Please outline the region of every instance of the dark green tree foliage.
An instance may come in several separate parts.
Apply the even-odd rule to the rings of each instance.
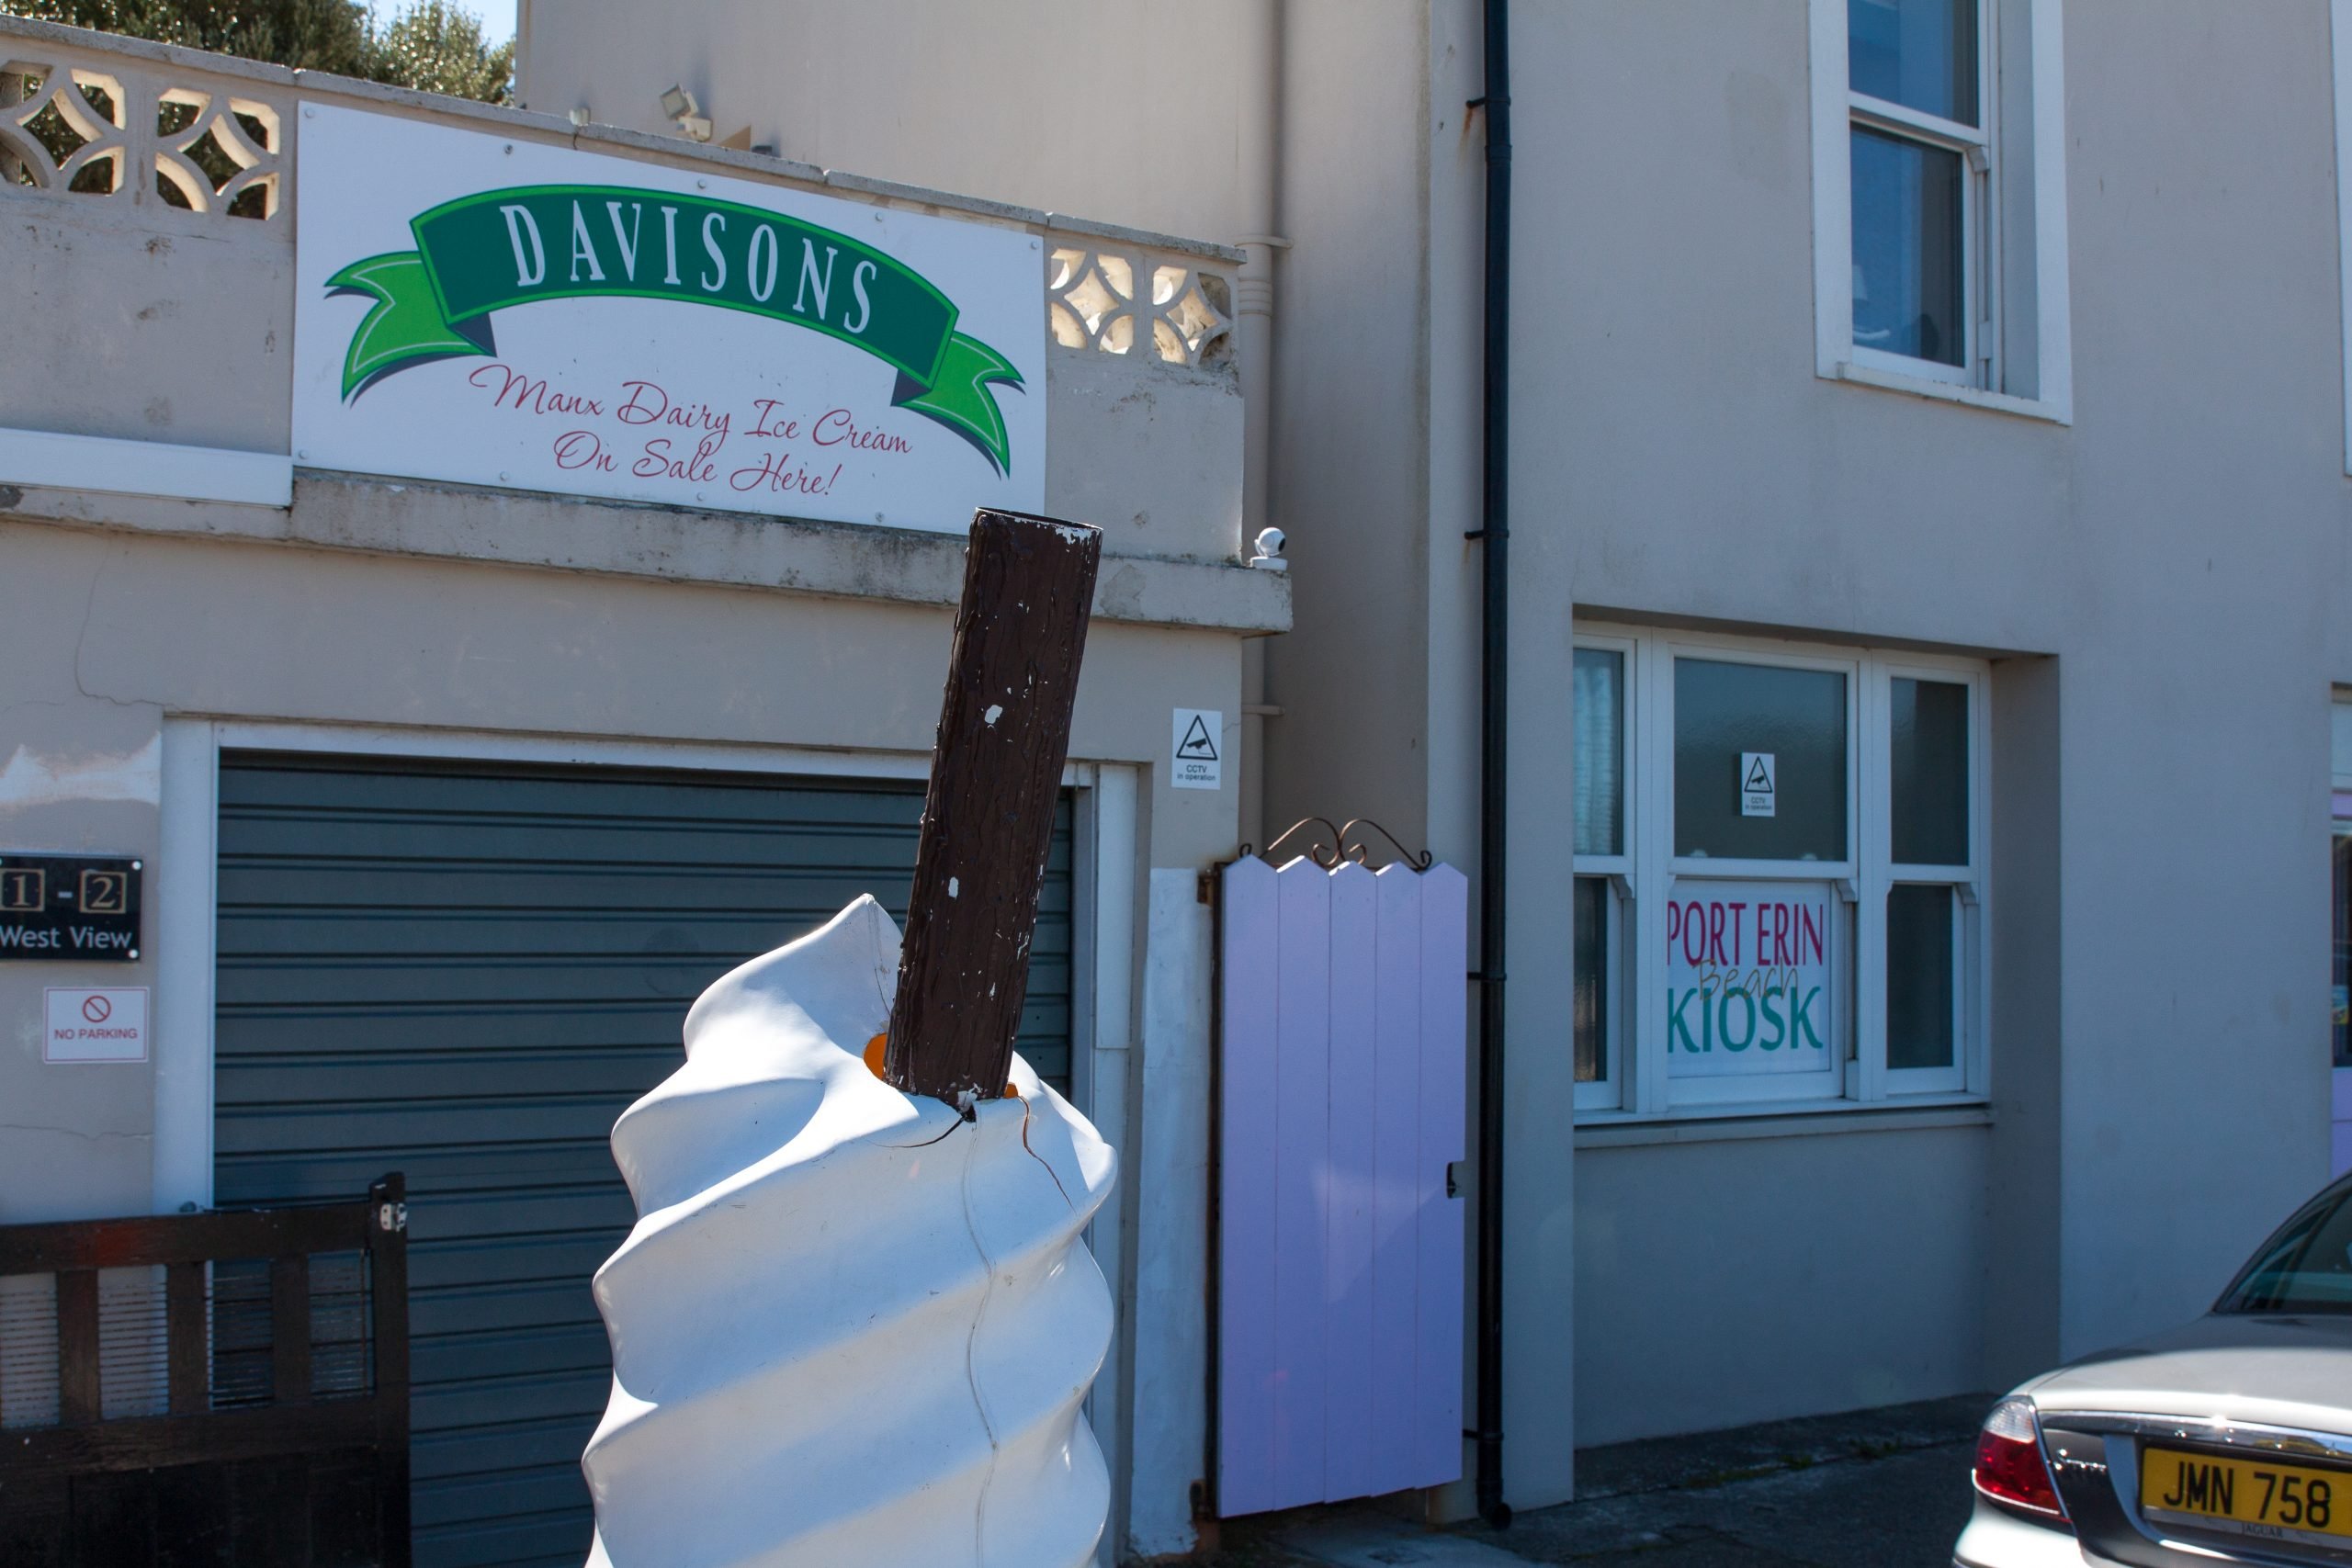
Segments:
[[[514,59],[513,39],[493,49],[487,46],[478,17],[447,0],[416,0],[370,39],[367,74],[378,81],[492,103],[505,103],[510,97]]]
[[[364,6],[346,0],[8,0],[4,8],[22,16],[293,66],[365,76],[369,19]]]
[[[0,9],[29,17],[492,102],[508,101],[514,44],[488,48],[477,18],[447,0],[413,0],[381,28],[375,26],[366,6],[350,0],[0,0]]]

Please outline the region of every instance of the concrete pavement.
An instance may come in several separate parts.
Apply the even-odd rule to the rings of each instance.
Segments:
[[[1230,1523],[1217,1568],[1522,1568],[1531,1563],[1610,1568],[1943,1568],[1970,1507],[1969,1466],[1975,1427],[1993,1398],[1986,1394],[1591,1450],[1578,1456],[1579,1499],[1570,1504],[1521,1515],[1506,1532],[1475,1526],[1431,1531],[1371,1505],[1311,1510]]]

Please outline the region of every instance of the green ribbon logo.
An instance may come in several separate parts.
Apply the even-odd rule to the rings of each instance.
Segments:
[[[347,350],[341,391],[347,402],[385,375],[440,357],[493,355],[491,313],[543,299],[610,296],[659,299],[740,310],[822,333],[874,355],[898,371],[891,404],[918,412],[969,440],[1001,475],[1011,471],[1010,438],[990,387],[1023,384],[1019,372],[999,351],[956,330],[958,308],[930,281],[890,256],[843,234],[767,209],[656,190],[602,186],[545,186],[484,192],[436,206],[411,220],[417,249],[372,256],[345,266],[327,281],[330,291],[360,293],[375,299]]]

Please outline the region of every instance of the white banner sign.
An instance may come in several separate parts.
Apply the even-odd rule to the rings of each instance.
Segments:
[[[1710,1077],[1828,1070],[1835,1063],[1838,1036],[1833,892],[1823,884],[1684,882],[1673,888],[1667,909],[1668,967],[1667,1028],[1668,1071],[1675,1077]]]
[[[1046,311],[1039,241],[1017,230],[899,211],[769,185],[322,105],[304,105],[299,164],[293,446],[305,467],[962,533],[978,504],[1036,513],[1044,503]]]

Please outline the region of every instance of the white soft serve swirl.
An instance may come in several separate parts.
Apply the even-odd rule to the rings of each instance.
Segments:
[[[640,1219],[594,1281],[616,1369],[609,1408],[582,1461],[599,1520],[589,1568],[1077,1568],[1090,1561],[1106,1513],[1108,1476],[1080,1406],[1108,1348],[1114,1308],[1101,1272],[1077,1238],[1112,1188],[1115,1156],[1091,1126],[1016,1057],[1011,1077],[1021,1098],[985,1102],[968,1123],[938,1100],[903,1095],[871,1074],[860,1053],[885,1026],[899,954],[898,930],[875,900],[863,897],[820,930],[714,982],[687,1015],[684,1066],[621,1116],[611,1141]]]

